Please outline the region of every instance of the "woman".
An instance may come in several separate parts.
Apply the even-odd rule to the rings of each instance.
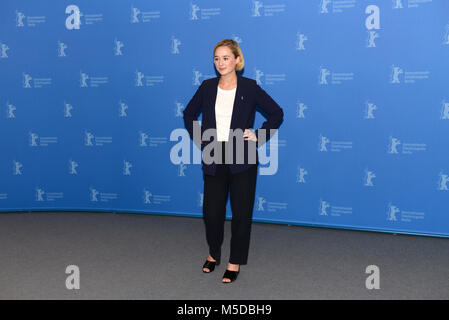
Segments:
[[[203,272],[210,273],[220,262],[223,239],[227,197],[230,189],[232,216],[231,228],[232,230],[230,259],[222,280],[223,284],[236,280],[241,265],[247,264],[257,174],[258,158],[256,148],[266,142],[283,121],[283,111],[279,106],[254,80],[240,76],[236,72],[244,68],[244,58],[238,43],[232,40],[223,40],[216,44],[213,52],[215,68],[221,76],[203,81],[195,94],[183,112],[185,125],[191,137],[195,137],[194,126],[198,124],[197,117],[202,111],[201,137],[206,137],[195,143],[200,144],[203,151],[203,161],[202,165],[204,182],[203,211],[209,254],[203,266]],[[268,117],[260,129],[254,131],[250,129],[254,124],[256,106],[260,107]],[[218,156],[211,162],[205,160],[206,150],[212,150],[211,155],[216,151]],[[244,150],[236,148],[235,140],[241,139],[243,134]],[[211,142],[204,134],[206,130],[214,132]],[[232,148],[232,161],[227,157]],[[252,159],[251,149],[256,154]]]

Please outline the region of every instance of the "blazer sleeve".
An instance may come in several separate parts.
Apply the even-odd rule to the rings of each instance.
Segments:
[[[194,121],[198,121],[197,120],[199,115],[202,110],[202,100],[203,100],[202,96],[204,89],[204,81],[203,81],[190,101],[186,107],[183,112],[183,116],[184,122],[185,127],[189,133],[191,139],[194,139],[193,134],[193,130],[194,122],[198,125],[199,123]],[[198,145],[200,142],[198,140]]]
[[[284,113],[281,107],[258,85],[255,80],[255,95],[256,103],[268,116],[267,120],[263,123],[261,128],[257,129],[255,132],[257,139],[257,148],[259,147],[269,140],[276,132],[279,127],[283,121]],[[261,130],[265,130],[265,138],[260,135]],[[270,129],[274,130],[272,133]]]

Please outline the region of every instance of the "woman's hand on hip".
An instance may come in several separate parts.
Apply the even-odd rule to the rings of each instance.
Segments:
[[[251,129],[245,129],[244,134],[244,140],[255,141],[256,143],[257,139],[255,132]]]

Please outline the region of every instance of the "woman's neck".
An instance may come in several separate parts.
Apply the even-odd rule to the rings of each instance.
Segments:
[[[232,89],[236,87],[237,83],[237,75],[235,71],[233,72],[228,74],[224,76],[221,76],[219,80],[219,84],[222,89]]]

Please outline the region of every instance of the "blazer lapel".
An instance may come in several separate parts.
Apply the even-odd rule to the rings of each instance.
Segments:
[[[215,128],[216,130],[216,120],[215,105],[217,96],[219,77],[215,77],[213,83],[213,88],[211,88],[210,95],[210,100],[209,105],[211,109],[211,116],[212,114],[211,124],[210,128]]]
[[[234,102],[233,107],[232,115],[231,120],[230,129],[234,129],[236,128],[239,110],[239,106],[241,101],[241,99],[240,95],[242,90],[241,85],[242,83],[241,78],[238,74],[237,77],[237,85]]]

